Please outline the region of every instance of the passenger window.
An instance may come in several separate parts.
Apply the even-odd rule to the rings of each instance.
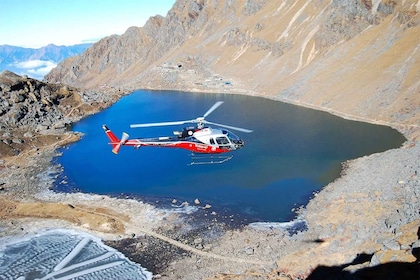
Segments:
[[[230,144],[227,138],[225,137],[218,137],[217,136],[216,141],[220,146],[229,146]]]
[[[215,142],[213,138],[210,138],[210,144],[213,145],[215,144]]]

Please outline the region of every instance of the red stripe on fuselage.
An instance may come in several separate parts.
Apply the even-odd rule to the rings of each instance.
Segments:
[[[188,150],[197,153],[217,154],[227,152],[231,151],[227,149],[222,149],[218,147],[213,146],[200,143],[183,141],[169,142],[158,142],[160,141],[152,142],[144,142],[137,139],[128,140],[122,145],[127,146],[132,146],[136,147],[143,146],[158,147],[179,148]]]

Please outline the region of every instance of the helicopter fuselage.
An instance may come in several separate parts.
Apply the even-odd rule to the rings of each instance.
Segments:
[[[240,139],[237,135],[225,129],[216,129],[208,127],[200,128],[190,127],[184,128],[182,132],[175,131],[173,136],[150,138],[126,139],[119,140],[115,135],[115,134],[104,125],[103,128],[111,141],[110,143],[114,148],[114,151],[117,146],[119,151],[120,146],[132,146],[135,148],[139,148],[143,146],[164,147],[180,148],[188,150],[194,153],[213,154],[217,154],[229,152],[242,148],[244,145],[244,141]]]

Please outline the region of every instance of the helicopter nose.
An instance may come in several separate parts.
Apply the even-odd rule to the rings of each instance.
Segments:
[[[243,147],[244,145],[244,141],[243,140],[239,140],[235,142],[235,149],[239,149]]]

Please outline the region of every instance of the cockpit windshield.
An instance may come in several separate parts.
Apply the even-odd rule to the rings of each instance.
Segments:
[[[238,136],[231,132],[226,130],[221,131],[228,137],[231,142],[231,143],[235,144],[239,144],[242,145],[243,143],[243,142]]]

